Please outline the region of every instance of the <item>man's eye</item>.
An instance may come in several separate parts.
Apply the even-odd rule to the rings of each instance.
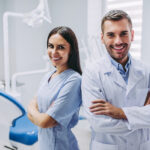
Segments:
[[[114,37],[114,34],[112,33],[107,34],[108,37]]]
[[[54,46],[52,44],[48,44],[48,48],[53,48]]]
[[[127,32],[123,32],[122,31],[121,36],[126,36],[127,34]]]

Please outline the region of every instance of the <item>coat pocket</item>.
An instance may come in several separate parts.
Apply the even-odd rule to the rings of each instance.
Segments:
[[[92,141],[91,146],[91,150],[118,150],[118,145],[114,145],[101,143],[96,141]]]
[[[140,150],[150,150],[150,141],[147,141],[147,142],[140,144]]]

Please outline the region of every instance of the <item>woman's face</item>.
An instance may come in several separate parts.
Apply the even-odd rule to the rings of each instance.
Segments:
[[[67,63],[69,58],[70,50],[70,45],[62,36],[57,33],[55,34],[54,34],[49,38],[48,43],[48,54],[51,61],[54,67],[55,66],[57,69],[60,68],[58,69],[63,68],[68,68],[68,64]]]

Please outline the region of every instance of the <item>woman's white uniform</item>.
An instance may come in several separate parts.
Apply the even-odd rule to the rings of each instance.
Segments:
[[[82,78],[82,94],[83,104],[85,111],[86,116],[90,123],[92,132],[90,150],[150,150],[150,105],[144,106],[144,105],[148,90],[150,87],[150,74],[148,70],[142,63],[131,58],[131,64],[129,72],[128,84],[126,84],[124,80],[120,74],[114,66],[113,66],[108,58],[103,58],[97,62],[92,64],[86,68]],[[89,106],[91,106],[91,101],[95,100],[98,99],[103,99],[115,106],[122,108],[125,113],[128,120],[114,119],[108,116],[102,115],[96,115],[92,114],[89,110]]]

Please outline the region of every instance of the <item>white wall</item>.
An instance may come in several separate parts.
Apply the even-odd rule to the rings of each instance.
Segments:
[[[4,75],[3,70],[3,34],[2,36],[3,30],[2,21],[2,17],[5,5],[4,0],[0,0],[0,19],[1,17],[0,22],[0,34],[1,32],[0,37],[0,81],[2,79]]]
[[[103,14],[105,10],[105,1],[103,0],[94,0],[94,3],[93,0],[88,0],[88,16],[87,20],[88,20],[87,24],[87,28],[88,36],[100,36],[101,32],[101,19],[103,16]]]
[[[149,18],[150,10],[150,1],[148,0],[143,0],[143,19],[142,34],[142,43],[141,56],[142,60],[150,65],[150,43],[149,45],[150,41],[150,16]]]
[[[53,28],[54,26],[58,26],[63,25],[71,27],[79,38],[81,38],[86,35],[87,29],[87,0],[50,0],[50,6],[53,24],[52,23]]]

